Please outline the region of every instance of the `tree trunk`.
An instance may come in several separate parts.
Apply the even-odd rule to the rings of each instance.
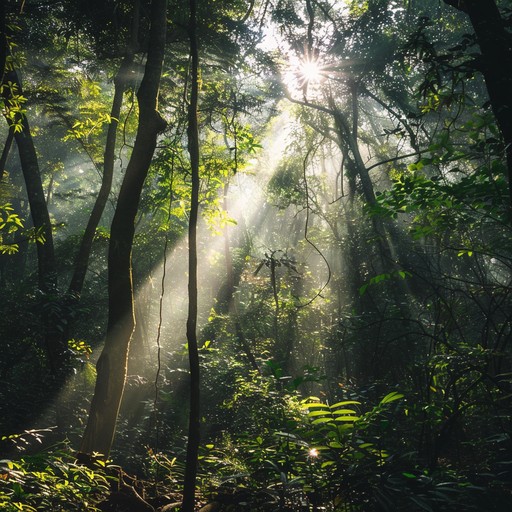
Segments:
[[[480,68],[484,77],[491,105],[499,128],[502,134],[506,148],[507,176],[510,198],[512,204],[512,98],[511,94],[512,88],[512,36],[506,29],[495,0],[443,0],[448,4],[467,13],[475,32],[482,56]]]
[[[131,264],[131,253],[135,228],[135,219],[144,182],[147,175],[156,145],[158,134],[165,129],[166,124],[157,111],[157,100],[164,55],[166,30],[166,0],[153,0],[151,7],[151,25],[146,66],[144,76],[137,94],[139,109],[139,120],[137,134],[133,150],[120,191],[116,209],[112,223],[108,262],[109,315],[105,345],[97,364],[97,380],[88,420],[80,450],[85,453],[98,452],[108,456],[112,445],[119,408],[122,397],[126,375],[130,339],[135,326]]]
[[[190,156],[192,182],[190,215],[189,220],[189,278],[188,287],[189,301],[187,325],[187,336],[190,372],[190,400],[189,425],[183,499],[181,512],[193,512],[195,508],[195,493],[198,455],[200,440],[200,370],[198,350],[197,333],[198,296],[197,291],[197,227],[200,183],[199,176],[199,139],[197,114],[199,87],[199,65],[197,27],[197,0],[189,0],[190,9],[189,30],[191,66],[191,90],[188,114],[188,148]]]
[[[55,374],[59,372],[66,355],[66,346],[58,335],[59,319],[55,317],[58,313],[53,307],[43,307],[54,301],[57,290],[57,279],[51,221],[46,201],[42,183],[37,155],[27,117],[24,113],[15,111],[19,102],[17,97],[23,95],[21,82],[16,71],[11,65],[7,65],[7,57],[11,54],[7,38],[5,20],[5,11],[3,3],[0,12],[0,31],[2,56],[0,63],[2,72],[0,86],[4,104],[3,113],[17,146],[33,224],[38,239],[36,243],[38,266],[38,287],[42,294],[43,303],[42,312],[42,320],[46,350],[51,371]]]
[[[117,131],[124,93],[127,85],[127,81],[133,60],[133,52],[124,58],[114,81],[115,89],[111,113],[111,120],[108,129],[104,155],[103,175],[100,189],[88,221],[74,265],[74,272],[68,290],[68,296],[78,299],[81,294],[88,266],[89,259],[95,234],[110,194],[113,179]]]
[[[44,243],[37,241],[38,269],[38,283],[40,290],[46,293],[56,288],[56,277],[53,238],[50,218],[44,194],[37,156],[28,121],[26,116],[18,115],[12,120],[7,113],[6,118],[10,130],[14,130],[14,137],[18,150],[34,227],[37,233],[44,237]],[[14,95],[13,87],[16,87],[16,94],[22,95],[21,83],[15,70],[9,70],[4,75],[2,94],[8,110],[9,103],[13,101]],[[10,81],[13,85],[9,86]]]
[[[0,3],[0,83],[3,84],[4,82],[4,77],[6,69],[6,63],[8,50],[9,46],[8,47],[6,20],[5,2],[2,0]]]
[[[139,1],[135,0],[134,5],[131,40],[127,46],[126,53],[114,80],[114,96],[110,115],[111,119],[108,129],[104,154],[103,173],[101,187],[90,215],[75,262],[73,275],[68,290],[68,295],[72,298],[78,299],[82,291],[96,229],[100,221],[110,194],[113,179],[117,133],[124,93],[130,80],[134,56],[138,44],[137,40],[139,24]]]

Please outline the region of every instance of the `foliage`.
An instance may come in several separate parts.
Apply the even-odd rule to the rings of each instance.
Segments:
[[[426,470],[418,471],[398,445],[393,446],[390,430],[392,425],[403,421],[403,412],[394,406],[404,395],[392,391],[371,408],[361,411],[364,406],[359,400],[346,400],[330,405],[315,398],[300,399],[291,394],[286,408],[273,412],[279,414],[279,429],[261,428],[261,418],[259,433],[225,436],[217,442],[205,446],[202,463],[205,474],[215,474],[212,484],[236,501],[240,510],[272,510],[274,506],[295,509],[301,506],[325,507],[329,510],[367,509],[394,510],[416,506],[430,510],[449,510],[473,489],[475,493],[482,491],[477,487],[472,487],[454,474],[444,476],[448,481],[443,482],[441,473],[435,475]],[[267,421],[270,411],[266,412]]]
[[[0,205],[0,252],[3,254],[12,254],[18,251],[19,246],[15,243],[4,243],[3,238],[6,234],[11,234],[16,232],[24,227],[21,219],[9,203]]]
[[[34,455],[24,455],[15,459],[3,459],[0,463],[0,505],[2,509],[11,512],[19,511],[58,510],[89,510],[94,511],[99,510],[98,505],[110,492],[109,474],[111,466],[98,460],[92,468],[78,463],[67,445],[60,445]],[[18,444],[28,437],[37,438],[38,432],[27,432],[19,436],[9,436],[10,440]]]

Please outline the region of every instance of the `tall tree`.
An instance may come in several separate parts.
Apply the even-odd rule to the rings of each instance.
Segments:
[[[131,267],[131,256],[135,227],[135,219],[142,190],[155,149],[158,135],[165,129],[166,123],[158,111],[158,94],[164,56],[167,23],[166,18],[167,0],[153,0],[151,4],[149,41],[144,75],[137,93],[139,112],[138,128],[133,150],[121,188],[111,228],[108,265],[109,314],[105,344],[97,364],[97,380],[87,424],[80,449],[85,453],[98,452],[108,456],[113,441],[119,408],[123,393],[127,369],[127,363],[130,341],[135,325],[132,276]]]
[[[17,146],[31,214],[32,221],[36,234],[36,239],[38,266],[38,286],[43,295],[43,300],[55,293],[57,288],[57,278],[52,227],[43,187],[38,159],[28,119],[23,105],[25,101],[22,85],[11,54],[9,37],[7,30],[5,6],[2,1],[2,8],[0,12],[0,31],[2,54],[1,60],[2,68],[0,87],[0,94],[3,99],[3,113]],[[42,316],[45,342],[49,363],[53,373],[57,373],[66,349],[56,331],[56,323],[50,308],[43,308]]]
[[[191,203],[188,238],[189,244],[189,273],[188,290],[189,300],[187,324],[186,331],[188,346],[190,373],[190,401],[189,424],[186,466],[182,508],[182,512],[193,512],[195,507],[195,493],[197,470],[198,453],[200,441],[200,370],[197,335],[198,296],[197,285],[197,230],[200,180],[199,175],[199,162],[200,156],[198,122],[199,68],[199,59],[197,25],[197,0],[189,0],[189,6],[190,12],[189,29],[191,68],[190,72],[191,82],[190,97],[188,111],[188,148],[190,156],[191,174]]]
[[[1,20],[2,56],[2,80],[0,84],[1,95],[4,103],[3,113],[10,130],[14,133],[14,138],[17,145],[28,196],[33,224],[37,232],[41,234],[41,240],[37,243],[39,288],[46,293],[56,287],[55,260],[52,227],[43,189],[38,160],[28,120],[23,108],[24,97],[21,81],[15,68],[11,53],[5,18],[5,7],[2,2]]]

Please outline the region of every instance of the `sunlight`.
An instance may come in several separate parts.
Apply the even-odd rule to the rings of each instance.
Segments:
[[[304,59],[299,65],[297,72],[298,79],[299,81],[299,85],[319,83],[323,77],[322,73],[323,69],[318,59]]]
[[[283,80],[292,95],[300,93],[304,96],[308,96],[315,97],[319,95],[322,85],[328,77],[327,72],[327,67],[325,63],[318,55],[308,55],[307,51],[301,58],[289,53],[287,57],[287,70],[283,76]]]
[[[308,452],[308,456],[311,458],[315,458],[319,457],[319,453],[318,449],[314,448],[311,448]]]
[[[131,387],[127,387],[123,400],[123,414],[127,414],[141,405],[140,395],[152,386],[157,367],[159,346],[162,351],[162,360],[167,365],[174,355],[181,352],[186,342],[186,326],[188,310],[188,244],[186,237],[170,245],[166,259],[165,286],[162,290],[164,262],[155,263],[153,271],[135,289],[137,320],[137,328],[133,338],[128,375],[136,378]],[[266,203],[265,195],[266,185],[275,172],[296,126],[288,110],[284,108],[280,115],[274,119],[270,129],[262,141],[263,150],[245,171],[231,178],[228,200],[228,216],[238,222],[228,228],[233,251],[248,233],[253,237],[253,252],[250,257],[258,261],[259,255],[265,248],[275,246],[276,232],[286,239],[282,231],[289,233],[290,226],[283,216]],[[199,279],[198,330],[202,329],[207,323],[225,279],[224,254],[225,237],[210,230],[202,218],[198,226],[199,254]],[[95,347],[94,353],[80,371],[70,378],[54,401],[36,422],[36,427],[56,423],[54,411],[59,410],[59,425],[70,429],[76,412],[71,407],[64,412],[63,404],[80,402],[74,398],[77,388],[83,397],[90,394],[94,381],[94,364],[103,349],[102,345]],[[315,255],[307,251],[304,256],[306,263],[314,264]],[[214,346],[221,345],[225,340],[221,337],[212,341]],[[161,293],[163,314],[160,325],[159,310]],[[240,288],[242,294],[247,293],[247,288],[241,281]],[[179,384],[179,372],[169,374],[177,377],[174,386]],[[308,455],[313,458],[318,457],[314,449]],[[157,338],[160,327],[161,339]]]

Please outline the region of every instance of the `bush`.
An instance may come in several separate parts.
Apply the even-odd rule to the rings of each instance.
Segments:
[[[98,460],[90,467],[79,464],[67,444],[62,444],[48,450],[32,455],[26,455],[13,459],[6,459],[0,460],[0,509],[8,512],[29,511],[98,511],[97,505],[109,495],[110,488],[107,463]],[[12,441],[18,446],[28,443],[27,437],[33,438],[39,434],[33,431],[18,435],[3,437],[2,441]]]

